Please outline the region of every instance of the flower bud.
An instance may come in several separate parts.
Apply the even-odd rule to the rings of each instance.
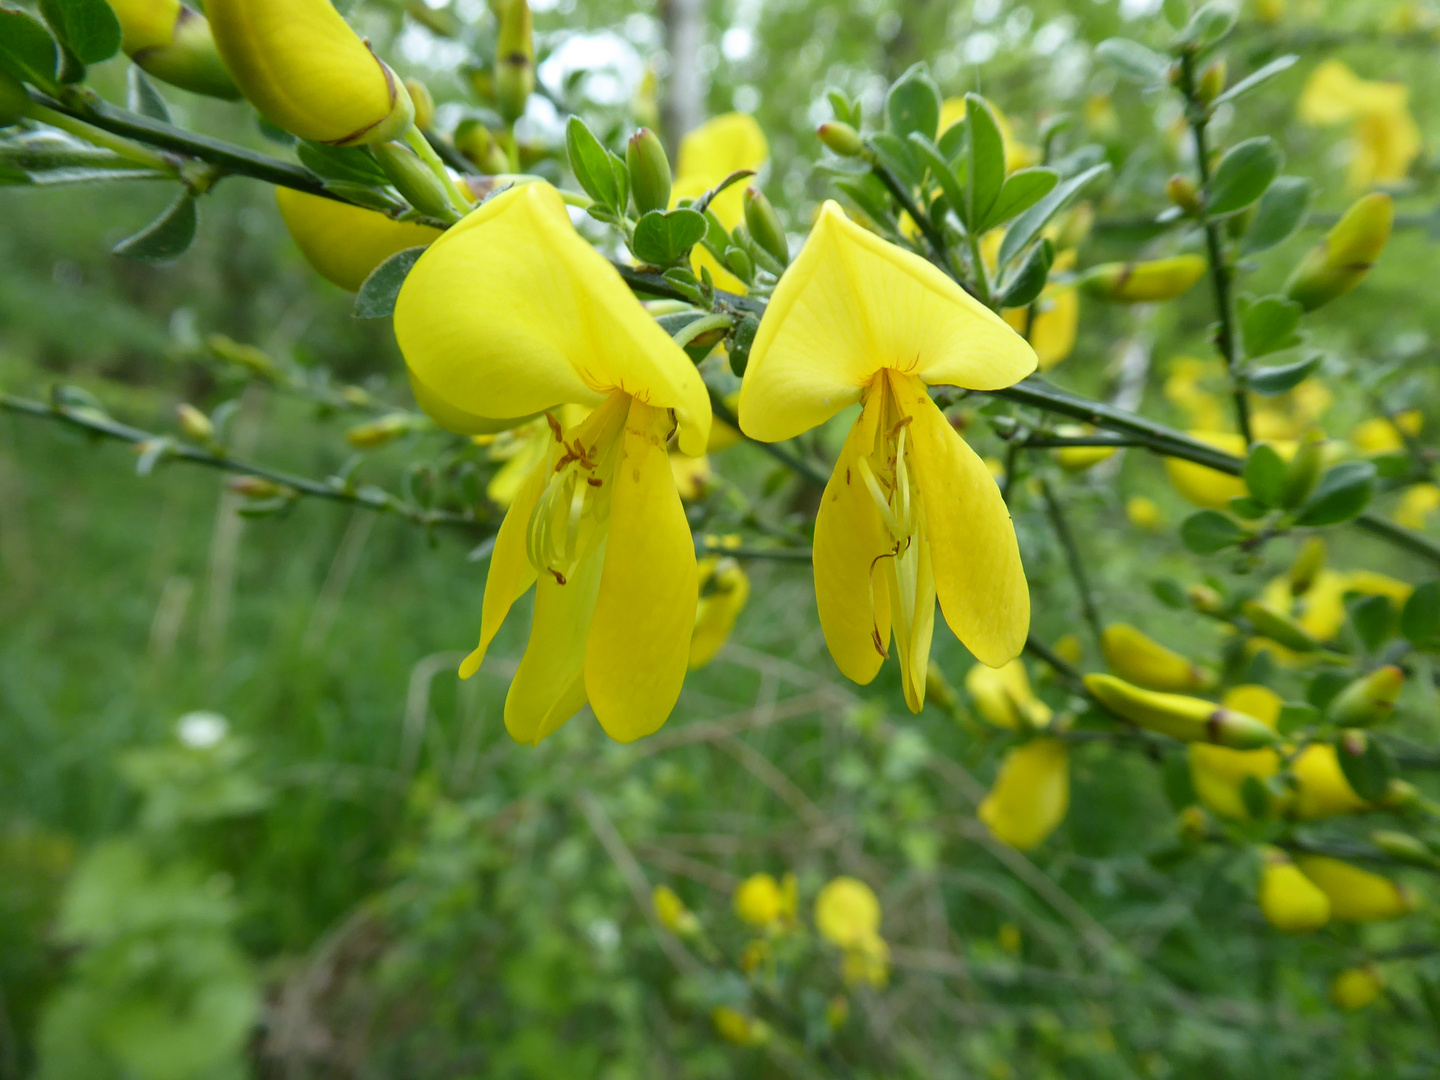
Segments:
[[[1366,276],[1387,242],[1393,225],[1394,205],[1390,194],[1372,193],[1354,203],[1318,245],[1310,251],[1296,268],[1286,285],[1286,293],[1309,312],[1354,289]]]
[[[626,160],[630,178],[632,195],[637,209],[641,214],[654,210],[665,210],[669,207],[672,187],[672,172],[664,147],[657,135],[649,129],[642,128],[629,139],[626,151]]]
[[[1303,596],[1309,590],[1324,567],[1326,556],[1326,545],[1320,537],[1312,537],[1307,540],[1287,574],[1291,595],[1295,597]]]
[[[251,373],[268,381],[279,381],[283,375],[276,363],[268,354],[254,346],[242,344],[222,334],[210,334],[205,339],[205,346],[219,359],[245,369]]]
[[[1392,858],[1411,864],[1433,868],[1440,867],[1440,860],[1427,844],[1412,835],[1394,830],[1374,830],[1369,835],[1370,842],[1381,851]]]
[[[749,1016],[735,1008],[727,1005],[715,1006],[711,1014],[712,1022],[718,1034],[728,1042],[740,1046],[763,1045],[769,1041],[771,1034],[769,1027],[762,1021]]]
[[[331,145],[346,146],[382,143],[402,135],[412,124],[414,112],[409,95],[393,71],[353,31],[328,0],[209,0],[206,6],[218,52],[245,97],[273,123],[299,137]]]
[[[176,0],[108,0],[122,28],[122,49],[142,70],[166,83],[197,93],[228,100],[240,98],[240,92],[221,59],[207,17]]]
[[[425,84],[416,78],[411,77],[404,80],[404,86],[411,99],[414,110],[414,126],[423,132],[431,129],[434,121],[435,105],[433,97]]]
[[[427,246],[441,235],[440,230],[416,223],[395,221],[376,211],[282,187],[276,189],[276,199],[286,227],[309,265],[325,279],[348,291],[356,292],[372,272],[389,257],[407,248]]]
[[[1132,496],[1126,503],[1126,515],[1130,522],[1137,527],[1150,531],[1160,530],[1165,523],[1165,518],[1157,503],[1145,496]]]
[[[176,407],[176,416],[177,424],[186,436],[197,441],[208,442],[213,439],[215,432],[214,424],[206,414],[191,404],[181,402]]]
[[[1084,676],[1084,684],[1093,696],[1114,713],[1136,725],[1187,742],[1209,742],[1237,749],[1253,749],[1277,744],[1278,736],[1270,727],[1254,717],[1198,698],[1145,690],[1109,675],[1091,674]]]
[[[249,499],[258,500],[269,499],[292,494],[292,489],[258,476],[244,475],[231,478],[227,485],[230,490]]]
[[[1301,440],[1293,456],[1287,464],[1280,486],[1278,501],[1282,508],[1293,509],[1302,505],[1313,491],[1322,471],[1325,453],[1325,439],[1322,433],[1312,431]]]
[[[1196,84],[1196,99],[1203,105],[1209,105],[1225,88],[1227,80],[1227,68],[1225,60],[1221,58],[1208,65],[1202,72]]]
[[[411,429],[412,423],[411,416],[401,413],[387,415],[352,427],[346,433],[346,439],[352,446],[362,449],[372,449],[384,446]]]
[[[497,13],[499,19],[495,83],[496,102],[502,117],[507,124],[512,124],[524,114],[535,80],[533,32],[533,20],[528,0],[498,0]]]
[[[1383,981],[1378,968],[1368,964],[1363,966],[1348,968],[1337,974],[1330,987],[1330,999],[1337,1008],[1346,1011],[1356,1011],[1369,1005],[1383,991]]]
[[[1333,700],[1328,711],[1328,719],[1342,727],[1367,727],[1388,719],[1394,709],[1394,704],[1405,681],[1405,674],[1397,665],[1386,665],[1351,682]]]
[[[1314,652],[1320,645],[1294,618],[1254,600],[1247,600],[1241,606],[1241,612],[1250,622],[1257,636],[1268,638],[1280,645],[1297,652]]]
[[[457,149],[479,168],[482,173],[493,176],[510,172],[510,162],[505,150],[496,142],[492,133],[478,121],[471,119],[462,122],[455,132],[454,140]]]
[[[1284,17],[1287,5],[1286,0],[1255,0],[1256,13],[1260,22],[1266,25],[1273,25],[1277,23]]]
[[[1189,290],[1205,272],[1208,263],[1200,255],[1182,255],[1170,258],[1136,263],[1110,263],[1097,265],[1084,273],[1078,280],[1079,287],[1088,295],[1114,303],[1135,303],[1158,302],[1174,299]]]
[[[1324,892],[1306,877],[1284,852],[1271,848],[1265,853],[1258,894],[1259,905],[1266,920],[1277,929],[1290,934],[1309,934],[1321,929],[1330,919],[1330,901]]]
[[[1034,739],[1008,752],[1002,763],[994,785],[977,810],[977,816],[998,839],[1019,850],[1028,850],[1042,843],[1063,820],[1068,809],[1069,794],[1068,750],[1063,740],[1043,737]]]
[[[1195,610],[1203,614],[1216,615],[1222,611],[1224,606],[1223,597],[1212,587],[1201,584],[1194,584],[1187,591],[1187,596]]]
[[[1387,878],[1332,857],[1306,854],[1297,856],[1295,861],[1302,873],[1325,894],[1329,902],[1331,917],[1337,921],[1353,923],[1380,921],[1399,918],[1413,911],[1417,904],[1417,897],[1412,891],[1399,885]]]
[[[864,153],[864,144],[858,132],[851,125],[837,121],[830,121],[820,125],[816,132],[823,144],[833,152],[842,157],[857,157]]]
[[[1170,201],[1190,216],[1197,216],[1200,212],[1200,202],[1197,188],[1193,181],[1181,175],[1177,174],[1171,176],[1166,185],[1166,194]]]
[[[789,245],[783,226],[773,206],[758,188],[751,186],[745,190],[743,203],[746,228],[759,247],[776,259],[782,267],[787,266],[790,260]]]
[[[1057,463],[1066,471],[1072,473],[1081,473],[1110,458],[1118,451],[1116,446],[1072,446],[1056,448],[1053,452]]]
[[[694,937],[700,932],[700,925],[696,916],[685,905],[678,895],[668,886],[662,885],[655,888],[652,895],[652,900],[655,912],[661,923],[673,933],[682,938]]]
[[[1122,678],[1141,687],[1161,691],[1207,691],[1216,685],[1217,679],[1214,672],[1169,649],[1128,624],[1114,624],[1104,629],[1101,640],[1102,651],[1108,666]]]
[[[29,103],[29,98],[22,83],[6,72],[0,70],[0,128],[14,124],[22,117],[24,110]]]
[[[375,144],[370,150],[390,181],[411,206],[425,215],[443,220],[455,219],[456,212],[444,185],[427,164],[420,159],[409,147],[394,141]]]

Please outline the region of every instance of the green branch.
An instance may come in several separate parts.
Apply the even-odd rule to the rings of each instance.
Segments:
[[[1075,583],[1082,615],[1090,629],[1097,645],[1101,644],[1103,637],[1103,629],[1086,568],[1063,510],[1048,481],[1042,478],[1039,482],[1040,493],[1052,528],[1063,550],[1072,578]]]

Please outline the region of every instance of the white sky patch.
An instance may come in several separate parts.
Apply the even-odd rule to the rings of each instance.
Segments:
[[[1060,17],[1051,20],[1044,24],[1035,34],[1032,47],[1037,55],[1046,56],[1053,55],[1073,37],[1073,28],[1068,18]]]
[[[572,73],[579,71],[587,72],[584,85],[585,95],[600,104],[619,105],[633,98],[644,72],[644,65],[636,49],[625,39],[611,32],[575,34],[562,41],[540,65],[537,73],[545,86],[558,93]]]
[[[1129,19],[1135,19],[1156,14],[1162,8],[1163,0],[1120,0],[1120,9],[1122,17]]]
[[[999,15],[1002,5],[1001,0],[974,0],[972,11],[972,17],[977,24],[987,24],[994,21]]]
[[[754,35],[748,27],[736,26],[725,31],[721,39],[721,51],[727,61],[734,62],[742,61],[747,58],[753,50],[754,44]]]
[[[983,31],[969,36],[965,41],[963,47],[963,53],[965,60],[972,64],[982,64],[993,58],[999,47],[999,39],[995,34],[988,31]]]
[[[226,737],[229,727],[228,721],[220,714],[208,711],[195,711],[184,715],[177,722],[176,731],[179,741],[185,746],[192,749],[208,749],[216,745]]]

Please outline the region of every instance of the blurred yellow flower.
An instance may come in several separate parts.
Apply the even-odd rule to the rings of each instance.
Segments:
[[[652,901],[656,915],[665,927],[680,937],[689,937],[695,935],[700,929],[698,919],[684,904],[678,895],[668,886],[662,885],[655,888],[652,895]]]
[[[679,149],[676,173],[672,188],[672,205],[698,198],[737,171],[748,170],[759,171],[768,159],[769,148],[765,135],[753,117],[745,113],[732,112],[712,118],[683,137]],[[746,184],[742,180],[730,186],[710,203],[709,208],[727,230],[732,230],[743,221],[743,195]],[[699,276],[702,267],[709,270],[717,287],[724,290],[744,294],[745,284],[729,272],[702,246],[696,246],[692,256],[693,271]]]
[[[1186,499],[1197,506],[1219,509],[1228,508],[1231,499],[1245,495],[1247,490],[1243,479],[1190,461],[1169,457],[1163,460],[1171,485]],[[1226,432],[1193,430],[1188,433],[1196,439],[1232,455],[1243,456],[1247,450],[1243,436]]]
[[[929,397],[930,383],[982,389],[1009,386],[1035,369],[1034,351],[1011,329],[928,261],[890,244],[849,220],[835,203],[827,202],[802,252],[782,277],[759,328],[741,393],[740,424],[747,436],[765,441],[791,439],[857,402],[864,405],[839,456],[816,518],[814,553],[815,592],[826,643],[842,672],[861,685],[871,681],[888,655],[893,626],[907,703],[917,713],[922,706],[936,599],[950,627],[976,658],[997,667],[1019,654],[1029,626],[1029,597],[1012,522],[993,477]]]
[[[1004,758],[994,785],[978,808],[978,817],[998,839],[1020,850],[1028,850],[1042,843],[1065,818],[1069,801],[1068,748],[1062,739],[1036,738],[1009,751]]]
[[[1006,922],[999,927],[997,936],[999,945],[1003,951],[1012,954],[1018,954],[1022,948],[1023,940],[1021,931],[1014,923]]]
[[[1377,998],[1383,989],[1383,981],[1378,970],[1370,965],[1345,969],[1337,974],[1330,987],[1330,997],[1335,1006],[1345,1011],[1356,1011],[1367,1006]]]
[[[558,192],[536,182],[496,195],[443,235],[419,259],[399,293],[393,322],[419,404],[442,426],[468,433],[576,403],[595,410],[569,431],[550,413],[551,446],[515,497],[497,535],[486,584],[479,646],[461,665],[462,678],[474,674],[514,602],[534,583],[536,594],[530,639],[506,696],[505,725],[516,741],[536,744],[588,703],[610,737],[627,742],[658,729],[674,707],[685,675],[699,592],[693,538],[669,468],[666,444],[673,434],[687,454],[704,451],[710,428],[709,394],[690,360],[638,302],[613,267],[576,232]]]
[[[735,912],[742,920],[753,926],[764,929],[776,929],[786,924],[793,924],[798,911],[798,884],[793,874],[786,874],[781,882],[768,873],[757,873],[744,880],[735,891],[732,901]]]
[[[702,667],[711,661],[729,638],[739,615],[746,605],[750,591],[749,578],[734,558],[711,555],[701,559],[698,567],[699,573],[700,597],[690,649],[689,666],[692,670]]]
[[[881,909],[878,899],[866,883],[851,877],[841,876],[830,881],[821,890],[815,902],[814,917],[819,934],[845,951],[843,974],[847,983],[867,982],[877,986],[883,985],[888,975],[889,948],[880,935]]]
[[[988,721],[998,727],[1019,731],[1030,728],[1044,729],[1053,718],[1050,708],[1033,694],[1026,669],[1022,661],[1018,658],[998,668],[976,663],[966,674],[965,686],[977,711]]]
[[[731,1006],[721,1005],[712,1010],[711,1019],[717,1033],[728,1042],[741,1046],[760,1045],[768,1041],[770,1036],[770,1030],[764,1022],[750,1016]]]
[[[1415,437],[1419,435],[1423,427],[1423,414],[1418,410],[1408,410],[1392,418],[1383,416],[1369,418],[1356,425],[1351,431],[1349,440],[1361,453],[1372,456],[1403,452],[1406,448],[1405,436]]]
[[[1245,820],[1250,817],[1241,793],[1242,785],[1249,776],[1263,783],[1280,772],[1280,753],[1271,748],[1244,751],[1200,743],[1192,743],[1187,746],[1192,784],[1198,798],[1214,813],[1230,819]],[[1283,703],[1279,695],[1265,686],[1245,685],[1228,690],[1222,700],[1223,707],[1251,715],[1273,729],[1276,725]],[[1279,805],[1273,794],[1270,799],[1272,808]]]
[[[1309,880],[1282,851],[1270,847],[1265,852],[1258,897],[1262,914],[1274,928],[1295,935],[1312,933],[1324,926],[1330,919],[1330,903],[1324,892]]]
[[[1329,901],[1331,918],[1337,921],[1355,923],[1387,920],[1401,917],[1415,910],[1417,900],[1414,893],[1385,877],[1328,856],[1301,854],[1295,860],[1302,873],[1324,893]]]
[[[1313,743],[1303,749],[1290,766],[1291,775],[1297,786],[1293,800],[1287,809],[1289,814],[1300,820],[1315,820],[1328,817],[1361,812],[1370,809],[1370,804],[1358,796],[1344,776],[1335,747],[1327,743]]]
[[[1165,526],[1165,517],[1157,504],[1146,496],[1133,496],[1126,502],[1126,515],[1132,524],[1148,531],[1157,531]]]
[[[374,269],[391,256],[407,248],[428,246],[441,236],[441,230],[415,223],[395,221],[379,212],[277,186],[276,199],[285,225],[308,264],[325,279],[350,292],[356,292]]]
[[[1440,507],[1440,487],[1433,483],[1427,482],[1409,486],[1401,493],[1400,502],[1393,515],[1395,522],[1409,529],[1424,530],[1427,526],[1430,519]]]
[[[1074,349],[1077,337],[1079,314],[1079,294],[1074,284],[1047,284],[1036,304],[1036,312],[1033,322],[1029,316],[1029,308],[1008,309],[1002,313],[1007,323],[1018,332],[1024,334],[1028,325],[1028,338],[1037,355],[1040,371],[1048,371],[1066,359]],[[1058,253],[1052,266],[1052,276],[1073,270],[1078,253],[1072,249]]]
[[[1328,59],[1315,68],[1302,90],[1297,111],[1304,122],[1319,126],[1351,124],[1351,138],[1348,186],[1359,192],[1378,184],[1391,184],[1404,180],[1421,149],[1420,131],[1409,111],[1409,88],[1400,83],[1363,80],[1341,60]]]

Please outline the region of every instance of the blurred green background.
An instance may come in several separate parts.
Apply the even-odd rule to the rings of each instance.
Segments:
[[[843,681],[823,648],[806,566],[753,562],[752,597],[729,650],[691,680],[663,733],[629,748],[610,744],[586,714],[536,749],[514,746],[502,727],[505,674],[524,646],[525,617],[511,618],[481,675],[461,685],[453,671],[476,637],[485,561],[466,538],[311,500],[282,517],[248,521],[218,475],[172,462],[140,478],[133,451],[42,422],[0,415],[0,1078],[443,1077],[1426,1077],[1440,1065],[1431,1019],[1401,995],[1351,1017],[1329,1007],[1325,986],[1354,941],[1280,939],[1253,905],[1253,869],[1238,851],[1209,849],[1172,860],[1178,834],[1164,766],[1098,741],[1076,750],[1070,818],[1032,860],[988,841],[972,814],[1002,750],[936,707],[910,717],[891,665],[866,689]],[[203,201],[200,239],[175,265],[143,268],[108,254],[171,199],[158,183],[0,191],[0,388],[39,398],[57,381],[88,389],[127,423],[169,432],[176,403],[240,400],[233,437],[246,456],[319,479],[346,461],[348,416],[261,386],[242,388],[203,353],[203,336],[221,332],[324,379],[403,405],[408,398],[389,324],[352,320],[349,296],[317,279],[295,251],[264,185],[231,178]],[[814,126],[830,116],[822,91],[839,85],[876,112],[887,81],[924,59],[947,95],[979,89],[1033,142],[1043,119],[1068,112],[1116,165],[1084,263],[1167,248],[1125,225],[1163,208],[1163,180],[1183,159],[1173,109],[1116,83],[1091,50],[1114,33],[1163,41],[1147,0],[701,1],[703,112],[754,111],[772,147],[763,184],[798,238],[825,189]],[[1295,95],[1318,59],[1340,55],[1363,76],[1405,81],[1426,148],[1399,203],[1404,227],[1359,296],[1314,327],[1327,349],[1360,365],[1414,360],[1399,397],[1435,415],[1434,148],[1440,135],[1432,5],[1294,1],[1273,27],[1247,6],[1230,57],[1239,72],[1291,48],[1303,61],[1220,126],[1227,141],[1269,132],[1285,145],[1289,172],[1314,177],[1321,214],[1347,205],[1340,131],[1296,124]],[[844,990],[834,958],[813,942],[781,946],[772,978],[747,983],[733,963],[748,935],[729,907],[737,882],[758,871],[798,874],[803,909],[837,872],[862,877],[880,894],[894,970],[888,987],[855,993],[850,1022],[831,1035],[824,1013]],[[1125,499],[1147,494],[1176,523],[1186,511],[1155,460],[1130,452],[1117,472],[1068,490],[1101,606],[1202,657],[1220,654],[1219,634],[1150,597],[1145,581],[1202,577],[1171,531],[1151,535],[1126,521]],[[541,76],[558,95],[568,66],[614,65],[575,91],[619,131],[648,62],[667,72],[663,43],[680,7],[561,0],[535,4]],[[1111,393],[1127,346],[1144,350],[1139,410],[1170,424],[1185,422],[1160,391],[1173,358],[1207,354],[1208,298],[1199,290],[1162,310],[1082,309],[1080,344],[1056,380],[1087,393]],[[400,71],[424,78],[449,116],[472,108],[460,68],[471,51],[379,3],[350,11]],[[1036,500],[1023,498],[1015,513],[1043,639],[1076,629],[1075,597]],[[648,888],[663,882],[680,892],[727,960],[678,971],[650,926]],[[779,519],[813,509],[763,454],[742,445],[716,462]],[[166,90],[179,123],[270,151],[249,111]],[[421,433],[366,455],[361,475],[396,487],[409,464],[450,453],[445,436]],[[727,1045],[710,1022],[717,1004],[753,1009],[784,1036],[763,1047]],[[1422,568],[1352,536],[1331,560],[1420,581]],[[1257,281],[1274,286],[1318,235],[1312,228],[1264,258]],[[1323,422],[1339,435],[1374,409],[1362,395],[1341,395]],[[940,626],[934,658],[957,686],[971,661]],[[488,17],[477,0],[434,7],[473,20],[482,52]],[[98,90],[123,101],[124,59],[94,73]],[[1366,931],[1371,951],[1416,940],[1395,926]],[[529,118],[534,140],[555,145],[553,109]],[[1281,571],[1294,549],[1280,544],[1256,575]]]

